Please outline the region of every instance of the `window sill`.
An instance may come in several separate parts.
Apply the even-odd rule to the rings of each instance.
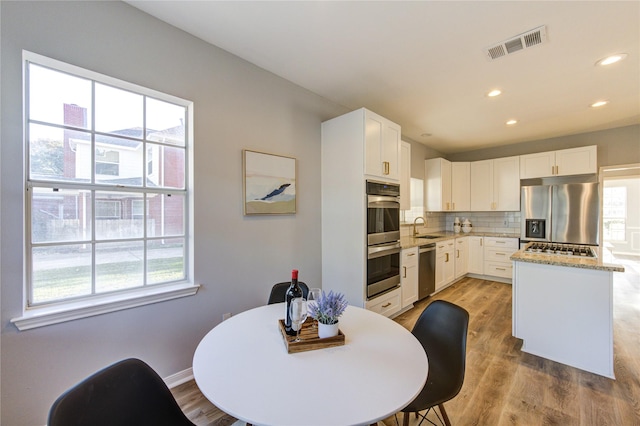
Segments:
[[[200,285],[189,283],[182,283],[174,285],[148,288],[125,294],[112,295],[60,305],[27,309],[21,317],[14,318],[10,321],[21,331],[103,314],[184,297],[191,296],[197,293]]]

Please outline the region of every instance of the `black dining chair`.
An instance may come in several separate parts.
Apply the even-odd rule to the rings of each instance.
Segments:
[[[149,365],[138,359],[131,358],[118,362],[95,373],[68,390],[55,401],[49,412],[48,426],[195,426],[183,413],[170,391],[162,379]]]
[[[403,414],[403,426],[407,426],[409,422],[409,413],[415,412],[417,417],[419,411],[427,410],[420,423],[424,420],[431,409],[437,405],[442,415],[445,425],[451,425],[443,403],[452,399],[458,394],[463,384],[465,372],[467,335],[468,331],[469,313],[464,309],[447,301],[437,300],[427,306],[417,321],[412,332],[425,349],[428,359],[429,367],[427,380],[422,390],[414,400],[402,410]]]
[[[268,301],[268,304],[272,304],[285,302],[285,298],[286,292],[289,287],[291,283],[289,282],[282,282],[274,285],[271,290]],[[309,291],[308,286],[303,282],[298,282],[298,284],[301,288],[303,293],[303,297],[306,299]]]

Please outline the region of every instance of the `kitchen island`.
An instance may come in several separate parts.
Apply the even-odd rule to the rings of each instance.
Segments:
[[[523,340],[522,351],[614,379],[613,359],[613,272],[624,272],[624,267],[603,261],[602,250],[597,250],[597,258],[538,253],[529,253],[521,250],[510,256],[513,263],[513,301],[512,332],[514,336]]]

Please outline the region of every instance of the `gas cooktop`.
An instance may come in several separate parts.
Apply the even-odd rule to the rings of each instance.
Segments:
[[[531,253],[552,254],[568,256],[576,256],[592,258],[597,257],[592,247],[587,245],[583,245],[565,244],[557,243],[535,242],[528,246],[524,252]]]

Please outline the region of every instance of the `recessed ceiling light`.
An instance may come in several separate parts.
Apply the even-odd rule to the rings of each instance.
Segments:
[[[498,96],[502,93],[501,90],[497,89],[495,89],[487,93],[487,96],[490,97],[494,97]]]
[[[598,101],[590,105],[590,107],[595,108],[603,106],[609,103],[607,102],[609,101],[601,100],[603,101]]]
[[[626,58],[627,57],[627,53],[618,53],[620,54],[615,54],[602,59],[596,62],[596,65],[599,65],[604,66],[613,64],[618,62]]]
[[[514,119],[512,119],[506,122],[506,124],[510,126],[517,124],[518,121]]]

